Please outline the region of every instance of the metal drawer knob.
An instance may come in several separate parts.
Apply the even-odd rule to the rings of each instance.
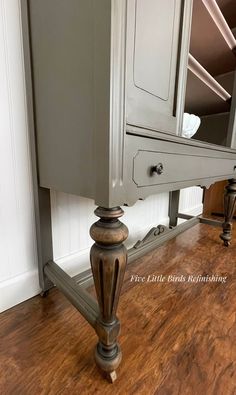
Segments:
[[[163,170],[163,165],[162,163],[158,163],[157,165],[151,167],[151,174],[156,173],[159,175],[163,173],[164,169]]]

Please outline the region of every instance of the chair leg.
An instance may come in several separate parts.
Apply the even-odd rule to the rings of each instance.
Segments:
[[[125,247],[122,243],[128,237],[128,228],[117,219],[123,215],[123,210],[119,207],[108,209],[98,207],[94,212],[101,219],[93,224],[90,230],[90,234],[95,242],[91,249],[91,253],[90,257],[95,286],[100,312],[96,331],[99,337],[99,341],[95,350],[95,360],[97,364],[105,373],[108,379],[113,382],[116,378],[116,370],[121,361],[121,352],[119,344],[117,342],[117,337],[120,331],[120,323],[116,316],[116,312],[127,261],[127,251]]]
[[[231,239],[232,235],[232,222],[235,209],[236,205],[236,179],[231,179],[230,178],[229,183],[225,188],[224,201],[224,211],[225,219],[223,224],[222,225],[223,229],[223,233],[219,236],[223,241],[225,246],[229,246],[230,244]]]

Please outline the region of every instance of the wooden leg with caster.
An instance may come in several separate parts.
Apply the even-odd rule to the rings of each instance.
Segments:
[[[236,205],[236,179],[230,179],[228,184],[225,189],[224,202],[225,219],[223,224],[222,225],[223,229],[223,233],[219,236],[223,241],[225,246],[229,246],[230,244],[232,233],[232,222],[235,209]]]
[[[41,291],[40,294],[41,297],[46,298],[48,296],[49,292],[49,290],[45,290],[47,291]]]
[[[127,260],[127,251],[125,247],[122,243],[128,237],[128,228],[117,219],[123,215],[123,210],[119,207],[108,209],[98,207],[94,212],[101,219],[93,224],[90,230],[91,236],[95,242],[91,249],[91,253],[90,257],[93,276],[100,311],[96,331],[99,337],[99,341],[95,350],[95,360],[98,366],[105,374],[109,381],[113,382],[116,378],[116,370],[120,363],[122,357],[120,347],[117,341],[117,337],[120,331],[120,323],[116,316],[117,307],[126,266]]]

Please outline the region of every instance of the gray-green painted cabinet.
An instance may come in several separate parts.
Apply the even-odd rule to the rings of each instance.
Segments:
[[[122,204],[133,204],[136,200],[156,191],[146,185],[144,191],[137,186],[136,193],[132,193],[135,186],[133,179],[126,180],[126,166],[130,167],[134,159],[127,143],[127,133],[134,135],[146,136],[146,140],[141,138],[139,150],[145,150],[152,137],[153,146],[158,145],[159,138],[171,141],[171,135],[180,135],[184,108],[191,21],[192,2],[181,0],[125,0],[115,1],[71,0],[67,2],[54,0],[46,1],[29,0],[28,4],[34,95],[40,186],[94,198],[97,204],[110,207]],[[182,171],[182,179],[189,179],[189,184],[194,185],[197,180],[202,179],[202,185],[209,184],[208,166],[206,166],[206,183],[202,173],[193,177],[187,166]],[[168,173],[166,165],[161,176],[156,175],[155,185],[162,184],[165,177],[166,190],[178,188],[177,179],[174,186],[172,177],[168,180]],[[201,143],[192,140],[189,147],[189,141],[179,137],[178,144],[187,144],[188,149],[194,151],[196,145],[201,147]],[[150,163],[145,162],[143,171],[147,171],[153,164],[153,156],[150,154]],[[208,152],[217,152],[221,156],[222,148],[211,146]],[[230,173],[222,161],[223,174],[234,175],[234,170]],[[216,180],[219,176],[218,163],[216,163]],[[209,181],[213,181],[213,172]],[[172,163],[172,156],[168,160]]]
[[[94,328],[100,339],[95,352],[95,361],[113,382],[122,355],[117,340],[120,326],[116,313],[128,253],[122,243],[128,236],[127,228],[118,219],[124,213],[119,206],[134,204],[137,200],[162,191],[174,191],[171,195],[173,200],[170,206],[170,226],[176,226],[178,216],[178,190],[193,185],[208,186],[218,180],[230,179],[225,196],[225,218],[221,238],[227,246],[231,238],[232,218],[236,200],[236,161],[235,128],[236,88],[233,84],[232,72],[235,68],[235,54],[236,42],[230,29],[235,26],[225,28],[233,47],[229,49],[217,25],[202,1],[182,0],[21,0],[29,122],[31,133],[32,159],[34,175],[38,239],[40,284],[44,292],[55,283]],[[80,287],[53,262],[53,256],[50,211],[50,188],[94,199],[99,208],[94,212],[101,219],[91,227],[90,233],[95,242],[91,250],[91,265],[97,296],[97,302]],[[182,137],[183,111],[193,112],[202,119],[199,130],[192,140]],[[151,231],[140,245],[143,252],[150,248],[151,242],[165,229],[159,227]],[[131,252],[133,257],[141,254],[136,246]],[[218,11],[219,20],[224,20],[224,9]],[[167,239],[173,230],[169,229],[160,242]],[[215,2],[209,2],[214,7],[218,7]],[[197,223],[199,219],[194,218],[192,223]],[[176,227],[172,234],[177,234]]]

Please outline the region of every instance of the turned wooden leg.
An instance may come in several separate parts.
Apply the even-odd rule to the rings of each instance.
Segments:
[[[225,189],[224,202],[225,219],[223,225],[223,232],[220,236],[220,237],[224,242],[224,246],[229,246],[231,240],[232,228],[232,222],[235,209],[236,205],[236,179],[230,179],[228,184]]]
[[[91,253],[90,257],[95,286],[100,312],[96,329],[99,339],[95,352],[95,359],[97,364],[106,374],[108,379],[113,382],[116,378],[116,369],[119,365],[121,361],[121,351],[117,340],[120,330],[120,324],[116,316],[116,312],[127,261],[127,251],[125,247],[122,243],[128,237],[128,230],[126,226],[117,219],[123,215],[123,210],[119,207],[108,209],[98,207],[94,212],[101,219],[93,224],[90,230],[90,234],[95,242],[91,249]]]

